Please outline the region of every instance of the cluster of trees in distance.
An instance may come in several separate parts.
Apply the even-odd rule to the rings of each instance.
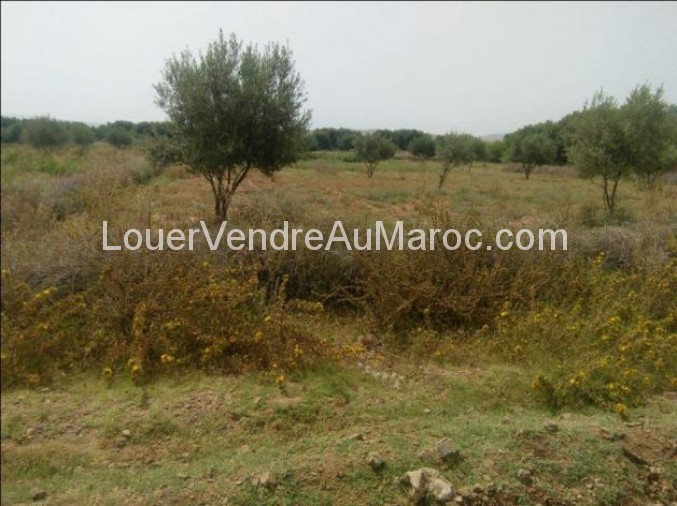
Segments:
[[[142,139],[152,162],[158,166],[181,162],[210,183],[214,198],[216,219],[224,219],[234,194],[241,183],[254,168],[268,176],[297,160],[303,151],[341,150],[350,151],[352,160],[364,163],[367,177],[372,178],[379,163],[404,150],[423,162],[435,158],[443,163],[438,186],[443,185],[451,168],[462,167],[470,170],[475,162],[509,162],[519,165],[527,180],[537,166],[574,164],[582,177],[601,180],[605,208],[613,214],[619,182],[630,174],[645,181],[647,187],[652,187],[663,173],[677,170],[677,106],[666,102],[662,88],[652,89],[648,84],[635,88],[622,105],[601,91],[582,109],[560,119],[525,126],[497,141],[489,142],[464,132],[433,135],[414,129],[382,130],[362,132],[345,128],[321,128],[309,131],[310,111],[305,109],[306,94],[289,48],[274,42],[262,49],[239,42],[233,34],[227,40],[221,31],[218,38],[196,56],[187,50],[167,61],[161,81],[155,85],[157,103],[166,113],[170,121],[136,123],[121,121],[93,127],[83,123],[65,122],[44,117],[25,120],[2,117],[2,143],[23,142],[42,149],[53,149],[71,142],[83,148],[97,140],[104,140],[120,148]]]
[[[24,119],[3,116],[0,120],[0,138],[3,144],[16,143],[24,143],[39,149],[55,149],[71,144],[78,146],[83,149],[97,141],[105,141],[118,148],[129,146],[136,142],[159,137],[170,138],[172,126],[170,122],[143,122],[117,121],[95,126],[80,122],[64,121],[47,117]]]

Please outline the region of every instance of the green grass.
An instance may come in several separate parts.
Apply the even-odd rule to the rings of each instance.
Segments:
[[[534,505],[542,493],[556,499],[574,501],[577,494],[588,494],[585,483],[596,478],[605,485],[594,497],[602,505],[642,494],[644,474],[620,454],[620,444],[600,437],[600,428],[642,435],[613,415],[593,410],[557,417],[560,432],[548,435],[541,426],[552,414],[534,406],[526,397],[527,376],[523,370],[499,366],[470,369],[397,362],[377,357],[369,362],[370,369],[397,373],[407,378],[400,389],[354,365],[325,365],[292,377],[281,390],[266,374],[237,377],[190,376],[163,380],[148,386],[148,406],[142,407],[142,391],[124,378],[115,378],[111,389],[98,379],[86,376],[71,379],[49,391],[12,391],[2,397],[2,504],[26,501],[33,486],[46,490],[54,504],[112,502],[127,498],[139,503],[201,500],[209,505],[228,497],[233,504],[408,504],[407,495],[393,480],[405,472],[423,466],[417,454],[446,436],[460,448],[464,458],[458,465],[438,467],[455,487],[492,483],[503,486],[505,498],[518,494]],[[667,398],[633,413],[634,419],[650,419],[662,444],[677,427]],[[278,488],[253,487],[250,479],[270,470],[280,479]],[[378,451],[388,463],[382,473],[374,473],[364,461],[368,451]],[[536,485],[527,488],[515,478],[518,468],[533,467]],[[125,429],[132,433],[123,449],[114,444]],[[667,474],[676,472],[675,463],[668,460],[659,463]],[[28,428],[34,429],[30,439],[25,437]],[[363,440],[350,438],[358,432]]]
[[[292,375],[283,390],[266,374],[225,377],[198,374],[164,378],[148,386],[146,396],[125,377],[115,378],[110,389],[98,378],[88,375],[59,378],[50,390],[13,390],[2,395],[2,504],[27,503],[33,486],[45,490],[53,504],[223,504],[227,498],[230,504],[410,504],[405,491],[392,481],[405,472],[423,466],[417,454],[445,436],[459,446],[465,458],[457,466],[439,468],[456,488],[492,482],[503,487],[498,504],[574,503],[579,504],[642,504],[674,500],[675,463],[663,449],[671,445],[677,430],[674,396],[653,397],[646,406],[630,409],[630,426],[613,413],[589,407],[569,413],[552,413],[531,396],[532,367],[551,369],[580,355],[578,348],[532,335],[527,365],[506,365],[487,353],[484,333],[472,342],[472,330],[458,329],[452,334],[435,334],[434,346],[415,342],[407,349],[405,336],[384,334],[385,352],[362,355],[350,362],[323,364]],[[316,153],[268,179],[254,172],[237,194],[228,220],[240,226],[278,227],[284,219],[308,229],[342,219],[347,227],[405,219],[409,227],[442,220],[446,223],[476,223],[485,229],[566,226],[573,248],[594,255],[607,246],[612,253],[636,244],[645,259],[661,266],[670,253],[665,244],[674,235],[675,185],[668,185],[658,192],[644,192],[629,181],[620,186],[620,213],[611,220],[602,210],[599,187],[575,177],[570,168],[535,171],[530,180],[495,163],[451,172],[442,190],[437,188],[440,163],[395,159],[380,164],[372,181],[365,177],[363,164],[345,161],[348,153]],[[96,145],[82,157],[71,151],[48,156],[24,148],[2,148],[2,268],[33,285],[80,289],[103,259],[92,254],[100,245],[101,219],[116,228],[185,227],[213,218],[210,190],[202,178],[169,172],[155,178],[141,152]],[[314,333],[345,344],[372,330],[369,318],[350,312],[328,311],[322,319],[305,318]],[[659,486],[647,483],[648,471],[629,462],[620,451],[625,444],[637,448],[664,471]],[[272,490],[251,486],[251,478],[267,471],[276,472],[281,484]],[[399,387],[354,365],[359,358],[374,370],[405,377]],[[364,463],[368,451],[379,451],[388,465],[377,475]],[[529,487],[516,480],[517,469],[534,468],[534,485]],[[553,416],[560,426],[558,434],[545,434],[542,421]],[[610,441],[601,436],[601,429],[626,433],[626,441]],[[441,361],[430,358],[437,346],[450,353]],[[118,447],[126,429],[132,434],[123,448]],[[350,439],[359,432],[364,440]]]

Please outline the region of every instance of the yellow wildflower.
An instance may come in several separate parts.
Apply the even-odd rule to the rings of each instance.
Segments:
[[[625,404],[621,403],[617,403],[614,407],[614,409],[621,417],[625,417],[627,412],[627,407]]]

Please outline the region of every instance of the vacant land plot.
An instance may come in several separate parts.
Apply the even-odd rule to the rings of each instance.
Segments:
[[[606,215],[598,188],[566,167],[538,168],[529,180],[510,166],[486,163],[452,171],[438,191],[439,162],[397,159],[381,163],[370,180],[359,165],[336,153],[318,153],[268,178],[255,174],[244,182],[227,216],[231,226],[277,228],[286,220],[294,226],[327,230],[336,219],[351,227],[371,227],[374,221],[480,229],[565,228],[570,238],[568,252],[383,252],[377,253],[224,251],[112,253],[101,251],[103,219],[118,238],[126,228],[186,228],[214,219],[208,184],[179,166],[154,171],[141,151],[98,144],[83,155],[74,150],[43,153],[21,146],[2,149],[3,386],[2,407],[2,503],[94,504],[410,504],[409,491],[399,480],[404,473],[424,466],[437,469],[454,486],[454,498],[465,504],[667,504],[677,499],[675,456],[675,271],[677,202],[674,183],[647,192],[631,180],[623,181],[616,215]],[[445,460],[437,447],[444,438],[454,447],[454,458]]]

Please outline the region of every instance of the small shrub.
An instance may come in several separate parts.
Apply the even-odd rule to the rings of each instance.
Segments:
[[[179,149],[167,139],[163,138],[152,138],[147,142],[146,151],[150,163],[159,170],[165,169],[166,168],[181,161],[181,153]]]
[[[84,149],[90,146],[94,143],[95,139],[95,134],[92,128],[83,123],[76,123],[71,126],[71,133],[72,139],[74,144],[80,148],[81,152],[84,152]]]
[[[1,142],[9,144],[10,143],[17,143],[21,141],[22,133],[22,126],[21,122],[17,121],[6,127],[4,125],[1,130]]]
[[[51,150],[63,146],[69,142],[69,133],[62,122],[45,117],[41,117],[25,121],[23,128],[23,138],[26,143],[36,148],[40,149]]]
[[[552,408],[590,404],[615,409],[641,404],[650,394],[675,387],[676,378],[674,372],[677,368],[677,341],[672,296],[677,288],[677,275],[666,276],[664,268],[647,267],[629,273],[608,267],[605,254],[600,254],[572,274],[569,281],[571,287],[580,286],[577,297],[569,304],[542,301],[529,311],[515,311],[507,304],[495,319],[492,345],[513,362],[529,365],[537,371],[532,387],[534,394]]]
[[[14,280],[9,272],[3,271],[2,326],[2,386],[43,384],[49,382],[57,371],[103,367],[122,368],[127,364],[131,378],[137,383],[171,367],[180,369],[196,367],[210,371],[241,372],[251,370],[293,370],[324,354],[327,346],[307,330],[304,325],[287,314],[284,279],[271,301],[266,302],[265,291],[259,289],[256,274],[233,268],[211,266],[209,262],[176,261],[169,258],[148,264],[143,256],[125,253],[117,256],[117,261],[100,271],[98,282],[90,284],[83,292],[62,294],[54,286],[36,292],[24,283]]]
[[[119,127],[113,127],[107,132],[105,139],[108,143],[117,148],[123,148],[128,146],[132,144],[133,139],[131,133],[123,128]]]
[[[51,214],[58,220],[62,220],[71,215],[83,211],[86,207],[86,202],[82,193],[82,178],[76,176],[72,176],[67,178],[58,178],[50,185],[45,190],[41,196],[41,200],[49,209]]]

